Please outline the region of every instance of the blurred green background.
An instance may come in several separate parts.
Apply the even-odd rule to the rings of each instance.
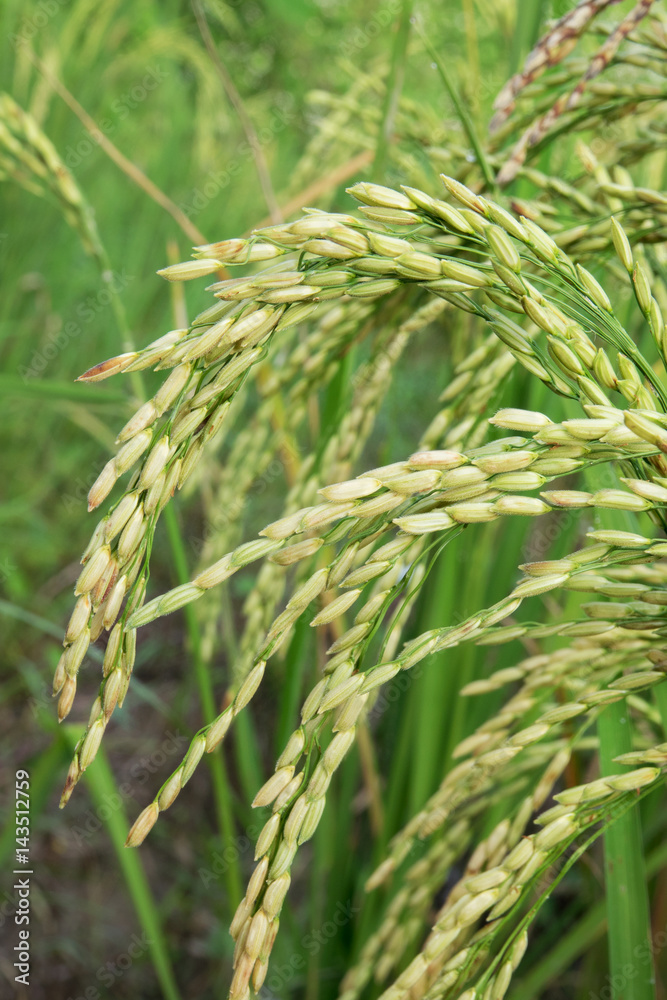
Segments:
[[[82,553],[94,522],[86,514],[86,493],[112,450],[116,433],[134,409],[128,379],[89,386],[73,383],[79,373],[122,349],[117,321],[98,267],[56,202],[30,191],[30,179],[9,176],[0,164],[0,599],[2,799],[8,804],[0,834],[0,994],[33,1000],[114,997],[214,998],[227,990],[232,944],[226,932],[234,908],[232,896],[252,869],[252,836],[262,825],[247,804],[274,760],[280,677],[271,682],[224,750],[236,839],[223,844],[212,804],[210,775],[204,766],[139,852],[122,851],[127,827],[175,765],[202,718],[183,618],[174,614],[142,637],[131,697],[115,718],[101,755],[63,813],[56,808],[72,745],[96,688],[95,677],[82,678],[83,696],[65,730],[59,732],[49,690]],[[168,261],[188,258],[195,228],[209,241],[244,234],[271,215],[241,120],[246,114],[257,134],[277,204],[293,217],[301,203],[346,210],[351,204],[343,189],[357,178],[401,182],[400,156],[393,150],[372,168],[391,46],[404,4],[396,0],[207,0],[204,9],[215,49],[243,105],[241,118],[202,37],[193,8],[183,0],[4,0],[0,6],[0,88],[34,116],[89,201],[135,344],[146,344],[209,303],[201,283],[187,288],[184,302],[154,272]],[[360,763],[356,751],[346,762],[318,835],[299,863],[265,990],[277,996],[329,997],[372,922],[373,903],[360,918],[361,886],[370,866],[363,825],[350,822],[368,808],[357,794]],[[544,21],[572,5],[531,0],[424,0],[418,11],[481,133],[495,95],[534,42]],[[388,782],[385,840],[437,785],[440,769],[425,741],[434,701],[427,667],[399,712],[390,704],[376,732],[380,772],[388,766],[392,746],[404,753]],[[588,912],[588,958],[567,974],[567,957],[514,995],[527,997],[548,986],[553,997],[599,987],[605,962],[603,913],[585,909],[594,872],[583,870],[559,904],[532,961],[534,967],[579,913]],[[15,770],[22,766],[31,774],[32,976],[26,991],[14,984],[11,871],[14,831],[10,809]],[[430,339],[399,375],[396,390],[402,409],[384,407],[373,443],[373,458],[391,461],[411,447],[423,424],[421,408],[434,362],[444,371],[456,361],[456,344],[442,358],[442,340]],[[405,63],[404,95],[432,111],[434,131],[463,136],[454,110],[419,42],[413,37]],[[103,133],[186,217],[188,233],[100,148],[65,98],[69,91]],[[449,584],[447,612],[454,618],[493,592],[491,553],[481,551],[467,588]],[[186,565],[193,569],[203,528],[200,498],[195,494],[177,498],[177,517]],[[151,590],[156,594],[178,583],[173,549],[164,530],[155,549]],[[314,146],[335,107],[354,106],[355,92],[375,95],[366,117],[344,114],[328,141]],[[507,557],[516,566],[526,541],[523,526],[504,534]],[[278,513],[282,482],[276,481],[275,496],[257,498],[262,524]],[[239,574],[229,592],[235,616],[253,577]],[[224,690],[227,665],[222,651],[212,658],[216,695]],[[427,592],[419,626],[442,619],[443,606],[430,607]],[[469,649],[464,671],[472,676],[478,651]],[[424,185],[436,186],[436,174],[425,164]],[[454,563],[466,564],[465,546],[456,545]],[[521,395],[524,375],[506,391]],[[432,591],[443,598],[443,578]]]

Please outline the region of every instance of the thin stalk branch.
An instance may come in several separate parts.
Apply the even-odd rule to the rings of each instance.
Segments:
[[[95,121],[81,105],[63,83],[52,71],[27,45],[24,50],[34,65],[78,118],[94,140],[113,162],[140,188],[154,201],[169,213],[187,237],[196,245],[207,243],[207,239],[178,206],[151,180],[114,145],[97,125]]]
[[[208,664],[203,652],[200,627],[195,610],[191,605],[185,609],[185,619],[191,653],[193,658],[202,714],[206,723],[211,722],[218,715]],[[217,820],[222,840],[228,844],[233,842],[235,833],[232,805],[222,747],[207,756],[213,785],[213,795]],[[165,510],[165,521],[176,572],[180,584],[188,581],[190,577],[184,543],[174,506],[170,503]],[[240,872],[237,863],[231,863],[224,874],[230,905],[234,909],[242,897]],[[171,298],[175,322],[180,312],[187,326],[187,314],[184,296]],[[168,258],[174,250],[168,247]]]

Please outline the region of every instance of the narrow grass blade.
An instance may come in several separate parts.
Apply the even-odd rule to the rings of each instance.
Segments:
[[[473,121],[465,105],[461,99],[444,63],[422,29],[419,27],[418,31],[429,56],[432,60],[449,95],[457,116],[473,150],[488,187],[492,190],[496,189],[495,175],[487,160],[481,143],[477,135]]]
[[[545,0],[518,0],[516,7],[516,26],[510,56],[510,75],[518,70],[522,60],[533,47],[538,40],[540,28],[549,6]]]
[[[164,1000],[181,1000],[170,959],[168,945],[163,933],[161,923],[139,852],[125,849],[124,845],[129,823],[121,806],[111,812],[105,822],[111,840],[141,927],[146,935],[149,951],[161,989]],[[109,815],[108,803],[119,798],[116,783],[104,750],[100,749],[96,759],[85,777],[91,796],[101,816]],[[65,731],[73,751],[79,731],[74,727],[68,727]]]
[[[23,378],[19,376],[0,372],[0,395],[7,398],[23,397],[32,398],[59,400],[69,400],[81,403],[108,404],[122,404],[125,408],[128,402],[126,393],[117,392],[98,386],[87,386],[82,383],[70,383],[57,380],[34,378]]]
[[[650,954],[651,931],[647,879],[639,812],[636,807],[621,815],[604,833],[605,874],[609,948],[609,972],[614,1000],[655,1000],[655,976],[652,961],[640,962],[637,956]],[[609,706],[602,712],[598,721],[601,771],[603,775],[616,774],[622,769],[613,759],[632,749],[631,727],[627,706],[624,700]]]
[[[378,177],[382,176],[386,163],[387,154],[403,84],[405,62],[410,31],[413,6],[412,0],[403,0],[395,37],[382,114],[382,122],[377,142],[373,167],[374,174]]]

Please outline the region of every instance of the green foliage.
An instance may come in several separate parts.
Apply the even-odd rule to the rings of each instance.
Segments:
[[[247,996],[250,988],[277,996],[500,999],[508,989],[529,997],[560,986],[579,996],[653,998],[664,902],[665,659],[667,442],[665,225],[665,13],[659,4],[581,3],[538,40],[548,5],[465,3],[450,23],[436,4],[413,14],[411,3],[322,11],[312,3],[182,7],[79,2],[43,25],[11,3],[4,12],[13,53],[0,113],[0,173],[8,195],[7,234],[0,247],[16,278],[3,306],[4,408],[18,489],[0,508],[12,531],[4,575],[8,650],[21,668],[6,680],[10,703],[31,706],[19,720],[39,793],[37,830],[73,828],[97,875],[115,864],[128,888],[126,900],[110,885],[107,917],[129,912],[151,941],[119,987],[141,996]],[[53,661],[60,722],[87,697],[84,720],[55,737],[40,659]],[[318,41],[310,97],[293,88],[300,49],[295,24]],[[56,822],[46,790],[72,732],[73,753]],[[81,992],[105,962],[73,953],[74,934],[50,944],[81,965]],[[137,817],[126,839],[147,861],[119,848],[125,803],[139,786]],[[82,898],[92,881],[70,873],[42,847],[44,864]],[[81,528],[83,495],[105,511],[86,545]],[[52,618],[70,615],[63,650],[55,665]],[[148,275],[146,261],[165,260],[171,298]],[[95,811],[76,813],[84,774]],[[198,242],[191,259],[177,264],[185,238]],[[43,273],[23,274],[38,249]],[[91,141],[88,111],[106,137]],[[84,551],[82,570],[70,563],[77,542]],[[608,973],[602,948],[607,897]],[[113,953],[124,953],[126,939],[113,932]],[[122,762],[140,754],[126,781]]]

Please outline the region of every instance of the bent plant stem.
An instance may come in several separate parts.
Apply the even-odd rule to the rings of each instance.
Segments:
[[[606,829],[604,835],[605,877],[607,905],[609,959],[609,974],[615,1000],[655,1000],[655,978],[652,960],[640,963],[636,960],[640,954],[650,954],[650,918],[646,872],[639,811],[636,807],[625,812]],[[598,732],[600,744],[600,762],[602,775],[618,774],[619,766],[613,759],[632,749],[631,727],[627,705],[624,700],[609,705],[600,715],[598,721]],[[628,967],[633,970],[632,976],[627,973]]]
[[[201,650],[200,633],[195,611],[191,604],[184,608],[186,625],[204,722],[211,723],[217,715],[212,684]],[[229,784],[221,748],[217,748],[208,757],[212,780],[216,814],[222,840],[228,844],[233,843],[235,835],[232,806],[229,790]],[[187,582],[189,577],[185,550],[173,503],[165,508],[164,517],[179,584]],[[230,907],[234,909],[241,900],[243,893],[238,865],[235,860],[226,868],[225,875]]]

